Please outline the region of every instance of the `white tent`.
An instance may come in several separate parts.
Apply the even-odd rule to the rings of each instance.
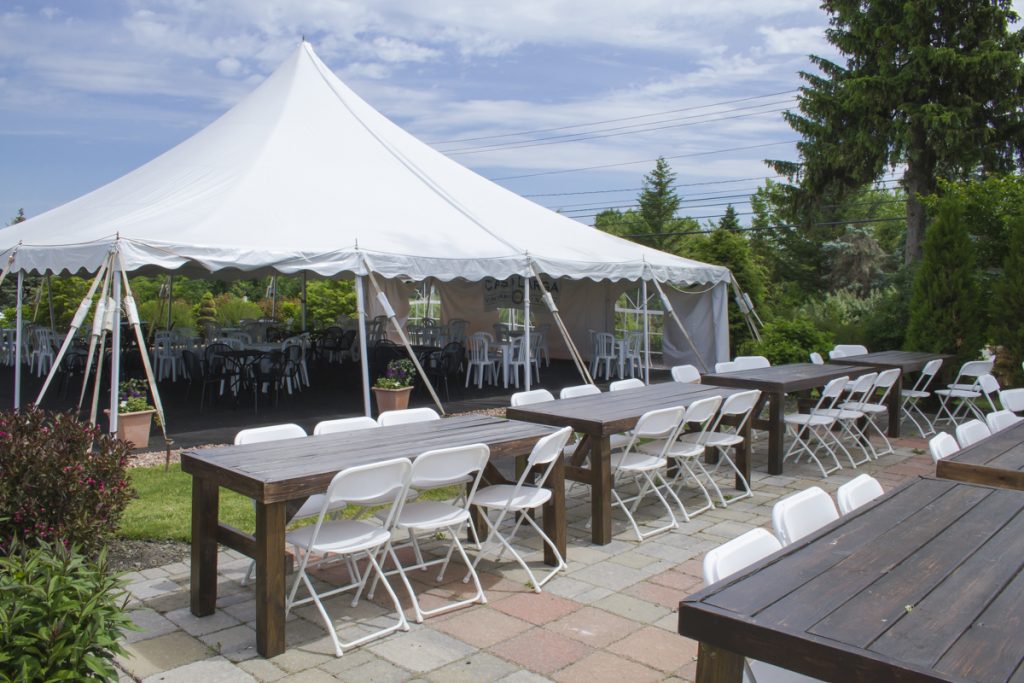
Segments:
[[[0,245],[14,273],[95,273],[113,250],[120,255],[118,266],[135,275],[162,272],[229,279],[277,274],[359,278],[371,271],[395,287],[401,282],[431,279],[445,290],[445,303],[460,301],[473,310],[457,315],[487,327],[480,283],[486,278],[527,277],[540,273],[563,283],[560,294],[570,333],[582,339],[588,327],[604,327],[619,292],[646,280],[703,290],[702,296],[668,292],[708,363],[727,353],[726,292],[730,271],[647,248],[588,227],[518,196],[445,157],[389,121],[343,84],[304,42],[264,83],[205,129],[150,162],[99,189],[23,223],[0,230]],[[668,333],[665,350],[681,360],[690,351],[687,342]]]

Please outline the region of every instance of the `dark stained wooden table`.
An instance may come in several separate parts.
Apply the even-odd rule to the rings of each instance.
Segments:
[[[708,385],[667,382],[627,390],[545,402],[506,409],[506,416],[513,419],[561,427],[569,426],[584,436],[565,470],[565,478],[588,484],[591,488],[592,520],[592,539],[595,544],[606,545],[612,540],[610,440],[611,435],[632,429],[643,414],[651,410],[674,406],[688,406],[696,400],[717,395],[724,396],[739,392]],[[746,446],[738,449],[736,464],[749,481],[749,460]],[[745,443],[749,444],[749,420],[745,432]]]
[[[1024,631],[1020,628],[1024,606],[1024,496],[1022,492],[934,478],[918,478],[748,568],[680,602],[678,633],[700,641],[697,683],[741,682],[744,655],[827,681],[974,681],[985,683],[1020,681],[1024,673]]]
[[[937,467],[937,477],[1014,489],[1024,492],[1024,422],[997,432],[991,436],[938,462]]]
[[[836,359],[835,363],[847,365],[860,365],[867,366],[881,370],[893,368],[901,369],[901,378],[893,387],[887,399],[888,407],[888,436],[899,438],[902,420],[901,410],[902,400],[902,379],[909,373],[921,371],[928,362],[935,359],[943,359],[944,369],[948,369],[946,361],[956,356],[949,354],[909,351],[883,351],[852,356],[848,356]]]
[[[552,432],[552,428],[481,415],[469,415],[433,421],[239,446],[232,446],[188,452],[182,455],[182,469],[193,476],[192,493],[191,612],[198,617],[214,613],[217,587],[217,546],[219,542],[256,560],[256,624],[258,653],[269,658],[285,650],[285,576],[290,559],[285,555],[285,531],[288,507],[295,507],[312,494],[325,492],[333,476],[344,468],[402,457],[414,458],[429,450],[481,442],[490,446],[492,463],[485,475],[490,482],[503,479],[493,466],[494,459],[527,455],[539,438]],[[256,528],[253,536],[219,522],[219,487],[235,491],[256,500]],[[546,483],[554,492],[543,513],[544,529],[565,556],[564,469],[558,463]],[[548,550],[544,559],[551,565],[556,561]]]
[[[844,376],[854,378],[871,371],[869,367],[848,365],[799,363],[723,373],[710,373],[702,376],[702,383],[747,389],[759,389],[763,393],[762,402],[767,401],[769,410],[768,421],[758,418],[760,407],[755,408],[753,427],[768,430],[769,459],[767,471],[771,474],[781,474],[783,470],[785,424],[784,419],[786,394],[820,388],[833,379]]]

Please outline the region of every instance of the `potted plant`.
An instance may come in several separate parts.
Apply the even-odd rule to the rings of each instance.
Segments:
[[[417,375],[414,364],[409,359],[396,359],[389,363],[384,374],[376,379],[373,389],[379,413],[388,410],[399,410],[408,408],[410,395]]]
[[[119,402],[117,435],[120,439],[131,442],[138,448],[148,448],[150,428],[156,411],[153,405],[148,402],[148,388],[146,382],[140,379],[129,379],[122,381],[119,385]]]

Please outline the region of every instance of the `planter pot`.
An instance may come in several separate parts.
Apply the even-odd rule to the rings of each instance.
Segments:
[[[148,448],[150,431],[156,410],[148,410],[137,412],[119,413],[117,435],[119,439],[133,443],[136,448]],[[109,415],[109,411],[103,411]]]
[[[407,387],[399,389],[386,389],[374,387],[373,390],[378,410],[378,413],[390,410],[403,410],[408,408],[410,397],[413,387]]]

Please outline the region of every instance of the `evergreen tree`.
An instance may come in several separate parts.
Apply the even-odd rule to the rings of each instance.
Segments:
[[[205,292],[198,306],[198,311],[195,320],[205,336],[207,326],[216,324],[217,318],[217,310],[215,301],[211,292]]]
[[[997,355],[997,370],[1003,383],[1019,386],[1024,380],[1021,363],[1024,358],[1024,214],[1019,214],[1010,221],[1008,245],[1003,267],[1003,274],[993,284],[990,314],[991,326],[990,338],[999,349]]]
[[[925,239],[922,258],[915,275],[910,307],[910,317],[907,333],[907,345],[914,350],[956,354],[960,363],[978,358],[983,342],[973,248],[965,224],[963,207],[958,201],[939,202],[938,211]]]
[[[653,170],[644,177],[642,190],[639,196],[639,212],[649,236],[644,240],[648,245],[661,250],[671,250],[673,235],[667,233],[674,232],[675,216],[680,204],[680,199],[673,189],[676,176],[663,157],[659,157]]]
[[[1009,27],[1017,18],[1010,0],[823,0],[822,7],[829,15],[828,40],[846,60],[843,66],[813,54],[811,58],[821,74],[800,72],[806,83],[799,96],[800,113],[786,113],[788,124],[804,138],[797,144],[802,163],[771,161],[773,168],[799,181],[805,209],[826,197],[836,197],[878,179],[886,169],[904,164],[903,186],[906,191],[907,236],[904,255],[907,264],[920,257],[925,228],[925,212],[920,198],[935,194],[938,177],[963,178],[979,169],[1007,170],[1019,162],[1024,145],[1024,31],[1010,32]]]
[[[718,228],[735,232],[741,230],[741,225],[734,207],[730,203],[726,209],[724,214],[718,224]]]

